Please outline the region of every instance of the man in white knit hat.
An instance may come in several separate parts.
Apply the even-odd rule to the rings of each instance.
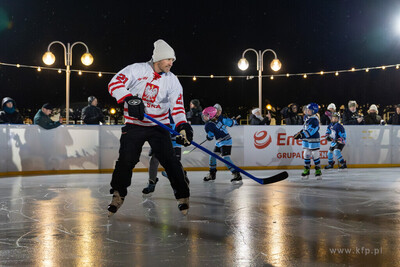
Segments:
[[[156,119],[166,125],[170,124],[169,113],[175,122],[176,130],[182,134],[176,138],[176,142],[186,146],[190,145],[193,137],[192,127],[187,123],[183,101],[183,89],[178,79],[170,70],[176,58],[174,50],[164,40],[157,40],[154,44],[153,58],[147,62],[132,64],[119,71],[111,80],[108,86],[109,93],[120,103],[124,103],[124,111],[125,125],[122,129],[119,154],[112,177],[110,193],[114,195],[108,208],[109,216],[113,215],[121,206],[127,193],[127,189],[131,184],[132,170],[139,161],[143,144],[147,141],[150,145],[154,154],[166,171],[178,203],[178,207],[184,215],[188,212],[190,194],[188,184],[184,177],[184,172],[181,163],[174,155],[171,139],[169,132],[144,117],[144,113]]]

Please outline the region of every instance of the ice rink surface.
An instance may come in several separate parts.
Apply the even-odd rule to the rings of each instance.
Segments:
[[[290,170],[288,180],[270,185],[260,185],[246,177],[242,186],[232,186],[230,172],[218,171],[215,183],[205,183],[201,180],[207,172],[189,172],[191,194],[189,215],[185,217],[179,211],[167,178],[159,176],[160,180],[152,197],[143,199],[141,191],[147,182],[147,173],[135,173],[129,193],[122,208],[108,220],[106,208],[111,199],[109,192],[110,174],[82,174],[0,178],[0,266],[225,266],[400,266],[400,173],[398,168],[381,168],[323,172],[323,181],[317,181],[312,175],[307,182],[300,179],[301,170]],[[259,177],[274,174],[279,171],[249,171]]]

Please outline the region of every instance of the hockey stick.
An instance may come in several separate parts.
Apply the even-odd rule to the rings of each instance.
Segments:
[[[214,157],[219,160],[235,169],[236,171],[240,172],[248,177],[252,179],[260,184],[269,184],[281,181],[287,178],[289,174],[285,171],[284,171],[272,176],[262,178],[258,178],[254,176],[242,169],[233,164],[207,149],[193,141],[192,140],[191,144],[208,154]],[[176,131],[163,124],[162,123],[146,114],[144,114],[145,117],[173,134],[178,136],[181,134]]]
[[[188,154],[195,150],[197,147],[194,148],[189,151],[184,151],[183,154]],[[207,141],[207,139],[205,140],[198,145],[201,145]]]

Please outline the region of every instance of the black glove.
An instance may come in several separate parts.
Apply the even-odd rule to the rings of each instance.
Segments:
[[[213,137],[211,137],[207,135],[206,138],[208,141],[214,140],[213,139]]]
[[[137,96],[129,96],[125,98],[125,101],[128,105],[128,112],[129,116],[142,120],[144,119],[144,105],[142,99]]]
[[[294,135],[294,139],[303,139],[305,137],[303,133],[302,132],[301,130],[300,132],[299,132]]]
[[[332,137],[331,137],[328,135],[326,135],[326,140],[328,141],[332,141],[333,140]]]
[[[176,136],[176,143],[181,144],[179,145],[189,146],[191,143],[193,139],[193,130],[189,123],[183,123],[176,127],[176,131],[180,133],[180,135],[178,136]]]

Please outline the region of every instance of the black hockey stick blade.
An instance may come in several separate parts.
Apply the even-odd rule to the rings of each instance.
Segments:
[[[268,177],[260,179],[262,180],[262,184],[269,184],[278,182],[284,180],[289,176],[286,170],[275,175]]]

